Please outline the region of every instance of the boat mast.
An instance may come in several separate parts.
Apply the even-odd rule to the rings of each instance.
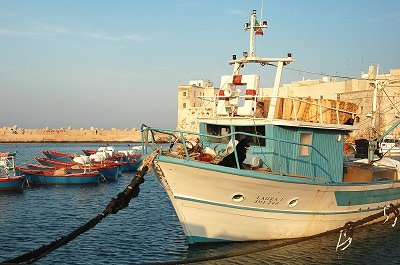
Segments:
[[[250,31],[249,52],[243,52],[243,57],[237,60],[235,55],[232,60],[228,62],[231,64],[234,64],[232,76],[240,74],[240,69],[247,63],[260,63],[261,65],[265,65],[271,63],[277,63],[277,69],[275,78],[274,85],[271,95],[271,101],[269,109],[267,118],[272,120],[274,115],[279,89],[283,67],[293,61],[291,52],[290,54],[289,52],[286,58],[267,58],[257,57],[255,53],[255,35],[263,35],[263,29],[267,28],[268,26],[266,21],[264,21],[260,24],[256,18],[256,10],[253,10],[251,17],[250,22],[246,22],[244,29]]]
[[[391,134],[392,131],[397,128],[400,124],[400,120],[397,120],[391,127],[381,134],[381,132],[379,128],[377,132],[379,136],[378,138],[369,141],[368,155],[368,159],[369,163],[375,162],[374,158],[375,160],[374,154],[375,156],[375,150],[377,150],[380,148],[380,144],[387,135]],[[378,90],[384,90],[384,88],[388,83],[388,81],[386,81],[378,80],[376,76],[374,81],[370,83],[374,86],[373,92],[373,96],[371,120],[371,128],[375,128],[376,126],[376,118],[379,108],[380,110],[380,105],[378,108]],[[377,67],[377,73],[378,71],[379,64]]]
[[[250,42],[249,49],[250,57],[255,57],[254,47],[255,35],[255,31],[256,23],[258,24],[256,20],[256,10],[253,10],[251,18],[250,34]],[[248,27],[245,26],[245,30],[248,30]],[[267,27],[266,25],[265,28]],[[248,24],[247,22],[246,24]]]

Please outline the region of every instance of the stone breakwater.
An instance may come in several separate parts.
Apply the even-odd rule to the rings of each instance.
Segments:
[[[51,129],[47,128],[39,129],[30,129],[18,128],[15,126],[10,128],[4,127],[0,129],[0,142],[6,143],[11,142],[141,142],[141,136],[140,131],[134,128],[129,130],[127,129],[122,130],[114,128],[110,130],[93,128],[87,129],[82,128],[80,129],[74,129],[70,128],[66,129],[63,128],[59,129]]]

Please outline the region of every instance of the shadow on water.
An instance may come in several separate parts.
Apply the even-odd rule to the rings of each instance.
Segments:
[[[221,255],[233,255],[239,252],[250,252],[256,249],[265,248],[270,248],[272,249],[250,254],[219,260],[215,260],[204,262],[207,264],[400,264],[400,260],[398,253],[400,231],[397,227],[391,228],[392,222],[389,223],[372,225],[356,229],[353,241],[349,248],[342,252],[336,253],[335,249],[339,234],[335,234],[277,248],[273,246],[292,241],[290,240],[260,241],[254,242],[232,243],[224,244],[220,243],[204,245],[193,245],[188,247],[188,252],[185,259],[193,259],[201,257],[209,257]]]

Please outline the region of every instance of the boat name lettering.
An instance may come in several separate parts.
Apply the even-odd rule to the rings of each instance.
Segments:
[[[257,196],[257,197],[254,202],[254,204],[261,204],[266,205],[264,204],[271,205],[278,205],[283,199],[283,197],[279,197],[265,196]]]

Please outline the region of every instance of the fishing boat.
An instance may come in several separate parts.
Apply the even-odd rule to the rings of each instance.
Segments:
[[[356,113],[342,108],[313,103],[301,98],[279,96],[280,79],[284,67],[293,61],[292,54],[282,58],[269,58],[257,57],[254,48],[255,37],[267,27],[267,22],[257,22],[255,9],[244,29],[250,31],[250,48],[240,59],[235,56],[229,62],[233,67],[232,74],[222,76],[220,88],[216,96],[216,115],[199,119],[200,132],[172,130],[142,126],[143,154],[147,156],[155,150],[159,152],[150,168],[168,194],[189,243],[232,241],[270,240],[306,237],[342,227],[346,224],[382,211],[387,205],[400,203],[400,185],[398,168],[387,166],[378,167],[372,164],[375,143],[370,143],[371,159],[368,164],[344,162],[344,137],[358,127],[351,122]],[[259,65],[276,67],[275,81],[268,97],[260,97],[260,75],[242,73],[251,63]],[[169,141],[169,145],[159,145],[154,139],[162,134]],[[255,115],[261,102],[264,115]],[[243,157],[251,160],[244,163]]]
[[[141,160],[134,160],[130,161],[122,161],[118,162],[122,165],[120,167],[122,172],[131,171],[137,171],[141,164]]]
[[[102,176],[108,180],[113,181],[111,180],[116,180],[120,173],[120,164],[110,163],[83,164],[78,163],[73,161],[68,162],[57,160],[41,157],[34,157],[41,165],[52,167],[61,168],[65,168],[69,170],[74,170],[82,172],[99,171]]]
[[[74,173],[68,172],[64,169],[50,170],[36,170],[19,167],[14,168],[18,174],[23,174],[30,184],[37,185],[45,185],[68,184],[88,184],[99,183],[101,175],[99,172],[95,171],[83,173]]]
[[[28,163],[24,163],[24,165],[27,169],[38,170],[44,170],[53,171],[60,168],[67,168],[62,166],[57,167],[53,166],[46,166],[39,164]],[[78,169],[79,171],[80,173],[80,169]]]
[[[74,161],[73,160],[76,155],[74,155],[66,153],[59,152],[55,151],[45,150],[46,151],[42,151],[45,156],[51,159],[63,161],[68,162]]]
[[[0,153],[0,191],[11,190],[22,190],[24,185],[24,176],[17,176],[15,173],[15,153],[14,155],[10,155],[10,153]]]

